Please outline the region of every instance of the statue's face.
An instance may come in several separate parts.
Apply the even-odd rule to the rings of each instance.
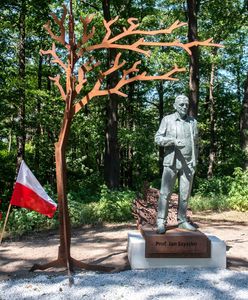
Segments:
[[[174,107],[179,114],[181,118],[185,117],[187,115],[189,106],[189,101],[187,97],[181,97],[183,98],[176,99],[175,104],[174,102]]]

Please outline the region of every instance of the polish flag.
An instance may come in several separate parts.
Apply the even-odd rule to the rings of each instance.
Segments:
[[[53,217],[55,212],[57,208],[57,204],[49,197],[43,188],[35,177],[31,171],[27,166],[23,160],[22,162],[19,171],[10,203],[14,205],[29,209],[45,215],[51,218]]]

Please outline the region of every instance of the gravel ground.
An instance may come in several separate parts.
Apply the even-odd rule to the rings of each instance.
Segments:
[[[92,300],[111,299],[115,300],[120,299],[135,299],[139,300],[164,299],[188,299],[201,300],[205,299],[209,300],[214,299],[219,300],[223,299],[227,300],[236,299],[248,299],[248,271],[236,271],[216,269],[201,269],[170,268],[166,269],[141,270],[137,271],[130,270],[118,273],[106,274],[102,274],[94,272],[82,272],[74,274],[74,283],[70,288],[68,276],[62,275],[57,276],[45,275],[39,275],[24,279],[12,279],[0,281],[0,300],[15,299],[88,299]]]

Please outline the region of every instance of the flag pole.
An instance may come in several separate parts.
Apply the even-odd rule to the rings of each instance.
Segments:
[[[2,242],[3,237],[5,230],[6,226],[10,211],[12,204],[11,206],[11,202],[10,201],[9,205],[5,220],[3,228],[0,239],[0,245]]]

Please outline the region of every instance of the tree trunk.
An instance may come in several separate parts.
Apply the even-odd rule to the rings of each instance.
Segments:
[[[135,124],[134,119],[134,87],[134,83],[130,83],[128,87],[129,87],[128,92],[128,97],[126,114],[127,122],[126,127],[133,133]],[[126,156],[126,184],[129,188],[133,189],[133,149],[132,145],[129,144],[127,147]]]
[[[126,114],[127,112],[127,122],[126,127],[129,128],[130,132],[133,132],[135,124],[134,123],[134,86],[135,86],[132,82],[130,85],[129,83],[128,100],[128,104]],[[128,187],[132,189],[133,187],[133,149],[132,145],[129,144],[128,146],[127,153],[127,166],[126,175],[127,181],[126,179],[127,185]]]
[[[62,260],[66,258],[65,264],[67,264],[67,268],[72,271],[72,265],[70,253],[71,234],[68,207],[66,188],[67,184],[66,179],[66,169],[67,171],[66,162],[66,150],[68,139],[71,123],[71,119],[67,110],[65,110],[64,118],[58,142],[55,145],[56,170],[57,188],[59,208],[59,213],[60,235],[60,244],[58,256],[58,260]]]
[[[216,154],[216,114],[215,107],[214,88],[214,79],[215,67],[214,63],[212,63],[211,70],[210,79],[209,96],[209,100],[210,120],[210,145],[209,160],[209,164],[208,168],[207,177],[210,178],[213,176],[214,162],[215,164]]]
[[[34,162],[35,166],[36,174],[39,172],[40,158],[40,141],[41,129],[40,118],[41,102],[40,97],[37,98],[36,111],[36,116],[37,114],[36,123],[36,130],[35,149]],[[41,90],[42,88],[42,66],[43,58],[40,54],[39,58],[38,71],[37,77],[38,85],[38,89]]]
[[[104,168],[104,175],[106,184],[109,188],[114,189],[119,187],[120,169],[119,147],[118,144],[118,119],[118,96],[114,94],[109,94],[106,109],[106,117],[105,142]],[[102,0],[102,5],[103,9],[104,19],[108,21],[111,20],[110,7],[110,0]],[[112,88],[117,84],[118,80],[117,73],[113,73],[108,76],[107,83],[108,88]],[[108,49],[108,63],[107,69],[110,67],[116,55],[116,49]]]
[[[17,143],[17,169],[19,169],[21,162],[24,158],[25,154],[25,143],[26,139],[25,124],[25,37],[26,39],[25,25],[26,5],[25,0],[22,0],[21,3],[19,19],[19,50],[18,48],[19,56],[19,99],[18,116],[18,120]]]
[[[243,49],[242,45],[244,44],[243,38],[239,37],[239,45],[241,45],[239,49],[238,63],[236,64],[237,80],[237,95],[239,102],[241,102],[241,98],[242,92],[241,93],[242,87],[241,78],[242,70],[241,72],[242,61]]]
[[[190,102],[189,111],[189,115],[194,116],[192,117],[197,117],[198,112],[199,92],[199,51],[198,47],[193,47],[191,48],[192,54],[190,57],[190,68],[189,91],[189,98]],[[191,42],[197,40],[197,8],[199,4],[199,0],[187,0],[188,25],[188,41]]]
[[[159,124],[160,124],[163,118],[164,114],[164,92],[163,81],[160,81],[157,86],[157,89],[159,97]],[[164,151],[164,147],[159,146],[159,172],[161,177],[163,172],[163,167]]]
[[[247,77],[245,83],[244,91],[244,95],[241,113],[240,119],[240,123],[241,141],[241,146],[246,156],[244,166],[245,169],[248,170],[248,74],[247,72]]]

